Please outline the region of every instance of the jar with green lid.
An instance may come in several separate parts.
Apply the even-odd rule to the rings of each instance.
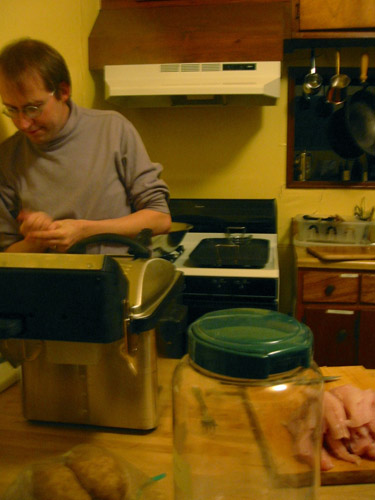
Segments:
[[[181,359],[175,370],[172,383],[173,405],[173,451],[175,500],[298,500],[315,498],[320,477],[320,459],[323,380],[320,370],[313,361],[313,338],[310,329],[293,318],[277,312],[260,309],[239,308],[216,311],[204,315],[188,327],[188,354]]]

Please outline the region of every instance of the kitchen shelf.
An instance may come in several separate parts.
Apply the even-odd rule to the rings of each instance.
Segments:
[[[320,67],[318,71],[323,78],[322,90],[308,101],[303,98],[302,86],[305,75],[310,72],[310,67],[290,67],[289,71],[288,86],[288,129],[287,152],[287,188],[320,189],[373,189],[375,185],[375,157],[364,153],[359,158],[346,160],[333,151],[328,138],[327,128],[334,109],[327,109],[325,102],[325,95],[329,87],[330,78],[336,73],[335,67]],[[340,73],[349,75],[351,79],[348,95],[353,94],[362,88],[359,78],[359,68],[341,68]],[[302,175],[298,163],[300,153],[308,152],[311,158],[311,169]],[[368,83],[370,88],[375,85],[375,68],[370,68],[368,74]],[[351,172],[349,177],[344,175],[344,170]]]

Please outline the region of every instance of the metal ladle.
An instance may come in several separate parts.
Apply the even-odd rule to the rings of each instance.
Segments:
[[[323,82],[322,76],[317,73],[316,70],[315,57],[315,53],[314,49],[311,49],[311,68],[310,72],[305,76],[303,86],[303,92],[306,98],[310,98],[309,97],[318,93],[320,89]]]

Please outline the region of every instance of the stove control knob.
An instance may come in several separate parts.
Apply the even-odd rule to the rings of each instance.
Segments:
[[[236,279],[234,282],[235,285],[238,290],[242,290],[244,289],[244,285],[243,280],[239,279]]]
[[[225,279],[221,278],[220,279],[214,278],[212,281],[212,282],[216,289],[221,289],[224,284],[225,286]]]

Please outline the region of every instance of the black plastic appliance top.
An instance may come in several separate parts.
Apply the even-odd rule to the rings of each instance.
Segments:
[[[169,205],[173,221],[193,224],[193,229],[189,232],[201,232],[205,233],[226,232],[228,227],[245,227],[245,233],[252,233],[277,234],[277,208],[276,199],[202,199],[172,198]]]

